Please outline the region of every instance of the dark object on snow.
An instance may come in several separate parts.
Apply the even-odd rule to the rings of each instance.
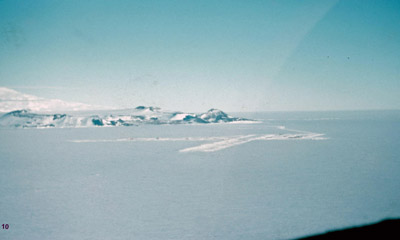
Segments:
[[[331,231],[320,235],[316,235],[303,238],[299,238],[299,240],[316,240],[325,239],[323,240],[332,239],[400,239],[400,219],[389,219],[374,224],[362,226],[355,227],[341,230]]]

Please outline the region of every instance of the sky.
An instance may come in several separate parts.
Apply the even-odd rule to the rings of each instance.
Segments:
[[[334,110],[400,109],[400,1],[341,0],[287,0],[281,1],[269,0],[236,1],[232,0],[198,0],[140,1],[128,0],[42,1],[0,0],[0,85],[25,93],[47,98],[124,108],[131,108],[139,105],[156,106],[164,109],[199,112],[217,108],[230,112],[251,111],[299,111]]]

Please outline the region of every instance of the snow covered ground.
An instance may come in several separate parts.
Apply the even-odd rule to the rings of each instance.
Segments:
[[[230,124],[223,122],[216,124],[170,124],[173,121],[183,121],[187,115],[168,113],[156,108],[140,107],[134,111],[155,114],[160,111],[169,124],[138,124],[127,127],[88,127],[46,128],[28,127],[24,128],[4,127],[0,129],[0,223],[9,224],[9,230],[0,232],[0,239],[116,239],[289,239],[334,229],[375,222],[384,218],[400,216],[400,178],[399,149],[400,113],[396,111],[362,112],[260,113],[234,114],[243,119],[259,119],[258,124]],[[50,124],[71,114],[33,113],[28,111],[20,113],[28,119],[31,113],[42,124]],[[111,122],[111,116],[118,116],[124,121],[130,120],[128,113],[107,111],[96,115]],[[208,116],[197,113],[196,117],[205,121],[218,121],[213,109]]]

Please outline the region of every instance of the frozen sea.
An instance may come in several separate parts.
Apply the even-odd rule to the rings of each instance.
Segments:
[[[0,224],[8,224],[10,229],[0,229],[0,239],[147,239],[290,239],[334,229],[374,222],[387,218],[400,216],[400,111],[357,111],[353,112],[295,112],[243,113],[231,115],[262,120],[257,124],[160,125],[145,125],[126,127],[67,128],[59,129],[0,129]],[[279,139],[279,135],[316,132],[323,137]],[[260,136],[272,136],[268,141],[260,140]]]

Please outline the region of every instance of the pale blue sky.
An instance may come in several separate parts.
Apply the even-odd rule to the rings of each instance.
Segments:
[[[32,1],[0,0],[0,85],[20,91],[45,97],[125,108],[140,105],[153,105],[168,109],[188,111],[204,111],[212,107],[230,111],[389,109],[400,109],[400,1],[338,0],[324,1],[265,1],[210,1],[103,1],[99,0],[85,1]]]

